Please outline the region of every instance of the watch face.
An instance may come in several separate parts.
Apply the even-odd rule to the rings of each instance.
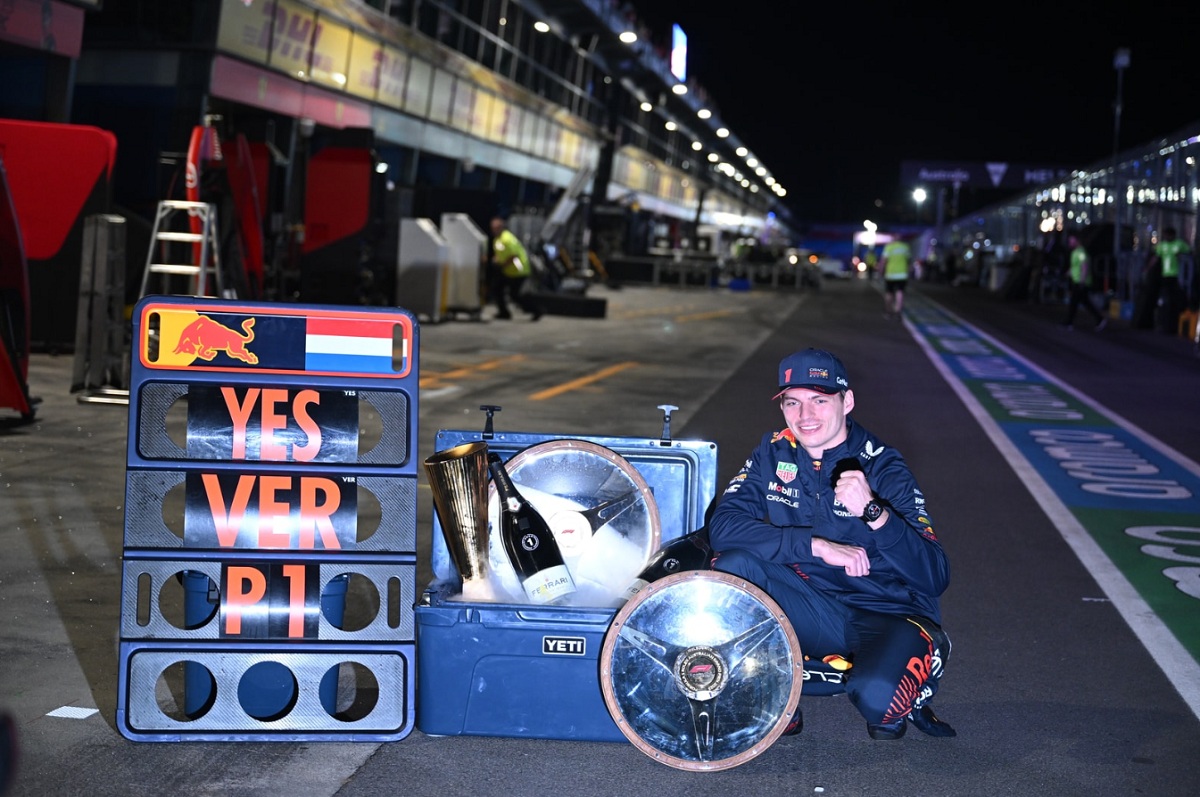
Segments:
[[[883,511],[881,506],[876,501],[871,501],[866,504],[862,518],[868,522],[872,522],[880,517]]]

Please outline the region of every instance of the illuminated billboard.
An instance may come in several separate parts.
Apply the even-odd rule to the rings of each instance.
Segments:
[[[687,50],[687,36],[678,24],[673,24],[670,58],[670,70],[673,76],[681,82],[686,82]]]

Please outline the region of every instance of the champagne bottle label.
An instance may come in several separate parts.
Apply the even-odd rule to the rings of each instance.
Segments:
[[[502,501],[501,532],[504,548],[529,600],[538,604],[548,604],[576,591],[576,587],[550,527],[536,509],[523,498],[513,483],[500,457],[492,452],[489,456],[489,464],[498,493]]]
[[[622,596],[624,600],[630,600],[635,596],[650,582],[644,578],[638,577],[628,586]]]
[[[534,603],[543,604],[552,602],[561,597],[575,592],[575,585],[565,565],[559,565],[541,570],[521,583],[528,598]]]
[[[645,568],[626,589],[623,596],[625,600],[631,599],[643,588],[652,581],[681,571],[685,568],[678,558],[664,556],[658,561]]]

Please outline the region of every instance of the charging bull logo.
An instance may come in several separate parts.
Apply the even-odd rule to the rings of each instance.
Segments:
[[[216,321],[205,315],[200,315],[184,328],[180,334],[178,345],[174,348],[174,355],[189,354],[207,361],[212,361],[218,353],[223,351],[230,357],[252,365],[259,363],[258,356],[245,347],[254,340],[254,318],[245,319],[241,325],[243,334]]]

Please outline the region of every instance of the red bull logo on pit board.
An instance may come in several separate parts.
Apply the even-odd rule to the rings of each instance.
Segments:
[[[174,355],[189,354],[206,361],[212,361],[220,351],[231,357],[252,365],[259,362],[258,356],[248,349],[246,345],[253,341],[255,336],[253,329],[255,322],[254,318],[245,319],[241,325],[241,333],[212,319],[206,315],[199,315],[196,319],[187,325],[180,334],[178,343],[174,349]]]

